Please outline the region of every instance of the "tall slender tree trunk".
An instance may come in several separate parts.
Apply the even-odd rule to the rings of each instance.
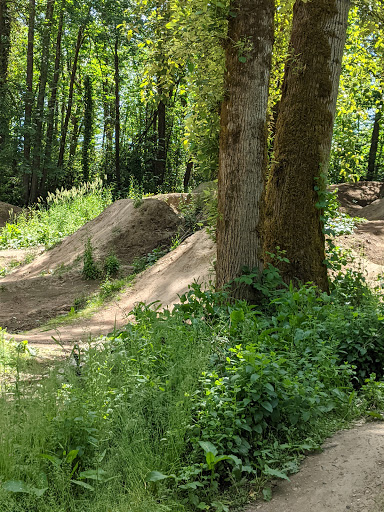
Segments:
[[[51,85],[51,94],[48,103],[48,113],[47,126],[46,143],[43,170],[39,190],[39,195],[44,195],[46,192],[46,182],[49,170],[52,163],[52,148],[55,129],[55,115],[57,104],[57,97],[58,85],[60,74],[61,52],[62,39],[64,19],[64,9],[66,4],[66,0],[62,0],[61,4],[56,41],[56,50],[54,68],[54,72]]]
[[[121,183],[120,160],[120,82],[119,61],[118,48],[119,44],[119,40],[118,35],[116,35],[115,42],[114,60],[115,70],[115,164],[116,182],[118,189],[120,189]]]
[[[9,119],[7,106],[7,84],[8,66],[10,50],[10,44],[11,22],[9,10],[9,0],[0,0],[0,150],[2,150],[8,137],[9,123]]]
[[[24,145],[23,149],[24,155],[24,164],[23,185],[24,201],[28,205],[30,189],[31,169],[30,155],[31,157],[31,143],[33,96],[33,89],[34,45],[35,19],[35,0],[29,0],[29,11],[28,34],[27,57],[26,85],[25,102],[24,135]]]
[[[262,269],[262,234],[264,185],[267,162],[267,110],[271,59],[274,35],[274,0],[232,0],[231,9],[237,16],[230,17],[226,47],[225,99],[222,104],[221,113],[218,189],[217,262],[216,266],[217,288],[221,288],[226,284],[242,274],[242,267]],[[253,290],[245,285],[232,285],[233,297],[254,300],[255,296]],[[246,41],[248,46],[243,52],[239,51],[240,43]]]
[[[161,99],[159,102],[157,109],[157,146],[155,166],[155,180],[158,187],[163,185],[165,176],[166,168],[166,158],[167,154],[166,149],[166,107],[165,102]],[[161,89],[160,92],[161,95]]]
[[[367,180],[372,180],[376,179],[377,175],[376,168],[376,163],[379,141],[380,128],[380,124],[382,113],[379,109],[375,114],[374,123],[372,132],[370,149],[369,154],[368,163]]]
[[[38,94],[37,98],[35,126],[34,147],[34,152],[29,202],[32,203],[36,202],[38,194],[38,179],[41,173],[41,161],[42,141],[43,131],[44,109],[44,105],[46,93],[46,86],[48,73],[48,69],[50,49],[50,37],[54,10],[55,0],[47,0],[45,23],[42,40],[42,48],[41,63]]]
[[[70,121],[73,103],[73,99],[75,80],[77,69],[78,60],[80,51],[84,38],[84,32],[85,28],[82,24],[79,28],[75,50],[74,58],[72,66],[70,82],[69,90],[68,101],[64,122],[62,128],[60,146],[59,155],[57,165],[59,169],[63,167],[64,158],[69,122]]]
[[[325,243],[322,221],[322,195],[325,190],[337,96],[343,51],[346,37],[347,19],[350,4],[349,0],[319,0],[307,2],[297,0],[294,6],[293,22],[288,59],[285,72],[275,138],[273,164],[267,189],[266,206],[265,241],[266,261],[272,261],[280,270],[286,282],[297,279],[302,282],[314,282],[323,290],[328,291],[327,269],[325,265]],[[276,253],[276,247],[285,252],[289,263],[271,259],[270,253]]]
[[[194,164],[192,159],[190,158],[187,163],[183,181],[183,184],[184,192],[187,192],[188,190],[189,183],[193,169]]]

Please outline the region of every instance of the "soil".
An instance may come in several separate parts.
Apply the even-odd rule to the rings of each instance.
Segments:
[[[74,342],[85,341],[96,335],[106,334],[128,322],[132,308],[139,302],[154,303],[152,307],[157,307],[160,302],[165,307],[172,307],[193,281],[205,283],[214,278],[215,245],[204,231],[199,231],[138,276],[133,285],[123,290],[118,298],[93,315],[50,330],[38,326],[46,320],[69,311],[76,298],[96,290],[101,282],[83,280],[81,273],[84,244],[90,238],[99,264],[112,250],[122,261],[124,274],[131,273],[133,259],[147,254],[156,247],[169,244],[181,223],[177,213],[180,205],[190,201],[190,196],[178,194],[173,197],[161,196],[156,199],[146,199],[138,209],[131,200],[120,200],[110,206],[103,213],[53,249],[37,256],[35,260],[14,270],[0,280],[0,326],[7,328],[15,339],[27,340],[42,353],[54,357],[70,353]],[[245,512],[321,512],[328,511],[375,512],[384,511],[384,423],[369,422],[338,433],[324,444],[322,453],[311,454],[304,460],[299,473],[291,477],[290,482],[273,482],[273,497],[271,502],[254,502]],[[359,224],[353,235],[338,237],[338,244],[352,249],[357,258],[356,264],[373,282],[384,269],[384,183],[338,184],[341,208],[353,215],[366,218],[370,221]],[[15,260],[24,261],[28,251],[0,251],[0,269]]]
[[[309,455],[302,464],[299,473],[291,476],[290,481],[283,481],[275,482],[272,499],[269,503],[259,501],[247,508],[245,512],[370,512],[382,512],[384,508],[384,424],[375,422],[357,425],[350,430],[339,432],[324,443],[322,453]]]
[[[14,216],[23,210],[20,207],[14,206],[10,204],[6,203],[0,201],[0,227],[4,226],[8,221],[11,221]]]

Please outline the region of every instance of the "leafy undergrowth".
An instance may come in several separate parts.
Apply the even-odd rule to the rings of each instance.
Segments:
[[[79,187],[68,190],[57,190],[55,194],[48,194],[45,203],[38,202],[36,206],[29,209],[18,215],[14,223],[7,223],[0,231],[0,248],[18,248],[45,245],[47,249],[61,241],[64,237],[73,233],[86,223],[100,214],[112,201],[112,195],[109,189],[103,188],[101,180],[97,180],[93,183],[86,183]]]
[[[384,349],[382,302],[365,285],[358,274],[339,276],[329,297],[308,285],[299,289],[283,285],[276,270],[271,265],[262,276],[244,276],[244,280],[253,282],[261,294],[258,307],[242,302],[230,302],[226,293],[204,292],[195,284],[172,312],[160,312],[144,305],[135,308],[136,322],[80,351],[76,346],[70,363],[34,387],[19,380],[17,388],[9,383],[0,402],[0,510],[18,511],[135,512],[227,511],[244,502],[250,492],[260,491],[269,498],[269,478],[286,478],[298,469],[298,462],[306,451],[316,449],[327,435],[367,411],[373,416],[379,416],[384,403],[383,385],[378,381],[383,375]]]

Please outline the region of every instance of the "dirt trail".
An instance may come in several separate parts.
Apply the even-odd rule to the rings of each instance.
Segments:
[[[75,297],[88,285],[89,291],[98,285],[81,280],[78,267],[86,237],[91,236],[99,258],[105,257],[110,247],[114,247],[119,256],[128,267],[134,255],[144,255],[163,242],[168,242],[177,229],[179,221],[176,214],[178,202],[190,199],[178,196],[169,200],[170,207],[153,199],[144,201],[142,209],[137,209],[127,200],[115,203],[100,216],[52,251],[43,254],[30,264],[22,267],[0,280],[0,325],[8,325],[16,331],[35,325],[38,318],[49,318],[58,313],[68,311]],[[323,453],[310,455],[304,460],[300,472],[292,476],[290,482],[278,481],[273,489],[272,502],[256,502],[246,508],[245,512],[384,512],[384,423],[368,423],[338,433],[325,443]],[[119,298],[93,316],[58,328],[44,331],[38,328],[13,336],[20,341],[26,339],[42,353],[46,352],[55,357],[70,352],[74,342],[87,341],[92,336],[107,333],[127,323],[129,313],[137,302],[151,303],[158,300],[165,306],[172,306],[193,281],[206,282],[213,278],[213,262],[216,256],[215,245],[203,230],[195,234],[136,278],[134,285],[121,293]],[[372,281],[382,271],[384,263],[384,185],[380,183],[339,184],[339,197],[345,210],[352,214],[369,218],[370,222],[360,225],[353,235],[339,238],[340,245],[354,249]],[[0,257],[23,259],[23,256],[0,251]],[[53,338],[62,341],[64,352],[55,342]]]
[[[119,300],[114,301],[90,318],[80,320],[68,325],[64,325],[56,329],[47,330],[35,329],[24,334],[12,335],[15,339],[27,339],[29,343],[41,349],[49,349],[55,344],[54,337],[70,348],[76,341],[85,341],[99,334],[106,334],[126,324],[128,315],[136,303],[140,302],[151,303],[158,300],[165,307],[171,306],[178,301],[180,295],[186,292],[190,284],[195,281],[207,283],[212,277],[212,267],[215,256],[215,245],[205,231],[199,231],[190,237],[176,249],[166,255],[151,267],[138,276],[132,288],[128,288],[120,294]]]
[[[336,434],[323,445],[324,451],[319,454],[310,455],[303,461],[300,472],[290,477],[290,482],[286,481],[278,482],[273,491],[273,499],[269,502],[258,502],[246,508],[247,512],[382,512],[384,508],[384,423],[371,422]]]

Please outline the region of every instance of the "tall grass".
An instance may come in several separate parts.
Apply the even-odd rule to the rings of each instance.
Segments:
[[[305,286],[299,289],[271,281],[271,272],[276,279],[276,269],[269,268],[256,284],[261,294],[258,309],[243,302],[228,302],[226,295],[202,290],[195,284],[172,312],[157,312],[143,305],[135,309],[136,322],[81,350],[76,346],[70,362],[34,386],[20,379],[17,388],[10,382],[0,399],[0,511],[15,512],[188,512],[196,511],[227,512],[238,499],[237,490],[252,485],[261,491],[268,478],[285,477],[298,469],[298,460],[304,451],[316,448],[327,435],[364,411],[361,407],[375,407],[371,413],[377,417],[384,402],[384,387],[369,376],[373,368],[383,377],[384,352],[382,348],[384,324],[383,305],[356,276],[348,275],[336,281],[331,295],[321,294],[315,287]],[[270,496],[266,486],[263,495]]]
[[[23,211],[16,219],[14,223],[7,223],[0,231],[0,248],[17,248],[44,245],[49,248],[61,241],[64,237],[73,233],[83,225],[97,216],[112,202],[112,195],[109,189],[103,187],[102,181],[99,179],[92,183],[87,183],[69,190],[60,189],[53,193],[49,193],[45,201],[39,200],[36,206]]]

